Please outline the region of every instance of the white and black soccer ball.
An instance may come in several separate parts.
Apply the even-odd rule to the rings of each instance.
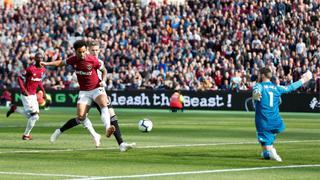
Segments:
[[[150,132],[152,130],[153,126],[153,124],[151,120],[146,118],[145,118],[141,120],[140,120],[138,124],[138,129],[143,132]]]

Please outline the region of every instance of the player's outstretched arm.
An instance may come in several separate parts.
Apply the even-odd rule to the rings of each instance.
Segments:
[[[303,85],[305,83],[312,79],[312,73],[308,70],[307,72],[302,75],[300,81],[301,79]]]
[[[297,89],[303,85],[305,83],[309,81],[312,77],[312,73],[309,71],[308,71],[302,75],[300,80],[287,86],[277,86],[278,89],[281,94],[285,93],[289,93]]]
[[[66,65],[65,64],[63,60],[56,60],[58,61],[46,62],[40,62],[40,65],[43,66],[54,66],[58,67]]]

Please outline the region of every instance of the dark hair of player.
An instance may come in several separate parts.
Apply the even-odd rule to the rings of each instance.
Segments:
[[[266,78],[271,79],[272,75],[272,73],[270,69],[268,68],[264,68],[266,67],[260,69],[260,75],[264,75]]]
[[[86,41],[82,40],[78,40],[74,42],[73,46],[76,51],[77,49],[85,46],[86,48],[87,46],[87,45]]]
[[[42,58],[43,58],[43,54],[38,52],[38,53],[35,54],[35,58],[39,59]]]
[[[277,84],[277,80],[278,80],[276,76],[272,76],[270,81],[274,84],[276,85]]]

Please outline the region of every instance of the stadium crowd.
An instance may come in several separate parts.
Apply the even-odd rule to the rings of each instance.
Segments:
[[[268,0],[264,1],[234,0],[204,0],[196,1],[190,0],[180,6],[163,4],[161,6],[152,0],[146,7],[142,7],[134,0],[80,0],[76,1],[30,0],[30,2],[19,8],[3,8],[0,12],[0,88],[17,88],[17,77],[30,62],[36,52],[43,51],[46,55],[46,61],[52,61],[65,58],[73,53],[72,44],[76,39],[97,40],[101,45],[100,57],[105,63],[108,73],[107,90],[139,89],[175,89],[196,91],[201,90],[248,90],[252,88],[257,78],[258,69],[262,67],[270,67],[279,80],[281,85],[286,85],[298,80],[301,74],[308,69],[313,72],[313,79],[299,91],[320,92],[320,2],[316,0]],[[44,82],[45,88],[64,89],[77,89],[78,85],[73,70],[69,67],[64,67],[54,71],[47,71]]]

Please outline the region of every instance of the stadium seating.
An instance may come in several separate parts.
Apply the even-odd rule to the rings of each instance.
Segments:
[[[89,2],[85,0],[73,1],[43,1],[31,0],[26,4],[14,9],[2,7],[0,11],[0,88],[17,88],[16,78],[26,65],[31,63],[34,53],[41,50],[47,54],[47,62],[65,58],[73,53],[72,44],[75,40],[82,38],[99,41],[101,45],[101,52],[100,57],[105,63],[108,73],[108,89],[116,90],[131,89],[170,89],[193,90],[250,90],[257,79],[257,72],[260,67],[270,67],[279,78],[281,85],[289,84],[299,79],[301,74],[309,68],[313,73],[313,78],[309,84],[304,86],[299,91],[320,92],[320,4],[315,0],[302,1],[280,0],[260,1],[227,0],[215,1],[211,0],[195,1],[177,1],[179,5],[155,4],[153,0],[143,7],[134,0],[116,0],[112,1],[98,0]],[[63,89],[77,89],[76,79],[70,66],[53,71],[47,70],[47,77],[44,82],[46,88]]]

